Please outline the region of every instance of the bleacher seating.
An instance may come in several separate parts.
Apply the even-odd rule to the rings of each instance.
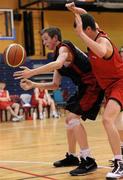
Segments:
[[[5,81],[7,85],[7,88],[11,96],[12,95],[19,95],[25,93],[25,91],[22,89],[21,88],[19,84],[20,80],[15,80],[13,76],[13,73],[16,71],[20,70],[20,68],[14,68],[10,67],[6,64],[4,62],[3,57],[4,56],[0,55],[0,81]],[[38,60],[34,60],[27,58],[25,64],[23,64],[23,65],[28,67],[32,69],[33,68],[40,67],[38,66],[46,64],[52,61],[50,60],[52,59]],[[70,79],[66,77],[63,77],[61,85],[61,89],[68,89],[70,95],[74,93],[76,89],[76,88]],[[51,81],[52,77],[53,77],[53,73],[47,73],[43,75],[39,75],[31,78],[32,80],[39,81],[43,79]],[[32,94],[33,90],[29,90],[28,92],[27,90],[26,93]]]

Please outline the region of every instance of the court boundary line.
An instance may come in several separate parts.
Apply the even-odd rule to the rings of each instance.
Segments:
[[[2,166],[0,166],[0,170],[1,169],[7,170],[20,173],[30,175],[36,177],[40,177],[51,180],[58,180],[54,178],[53,178],[43,175],[41,175],[37,174],[24,171],[23,171],[16,169]]]
[[[4,163],[15,164],[20,164],[18,163],[25,164],[37,164],[50,165],[50,166],[54,164],[52,162],[40,161],[23,161],[25,160],[21,161],[17,160],[16,161],[12,160],[0,160],[0,163]],[[99,168],[104,167],[109,167],[111,166],[105,165],[98,165]],[[101,159],[100,161],[102,161]],[[105,162],[104,160],[103,162]]]
[[[13,168],[2,166],[0,166],[0,170],[1,169],[7,170],[20,173],[32,176],[32,177],[19,178],[18,180],[30,179],[31,178],[32,179],[41,177],[46,179],[53,180],[58,180],[58,179],[50,177],[47,176],[51,176],[55,175],[53,176],[57,175],[70,173],[68,172],[70,171],[62,172],[55,173],[43,175],[33,173],[20,170]],[[107,166],[98,166],[98,169],[111,169],[111,167]]]
[[[37,161],[14,161],[2,160],[4,161],[0,160],[0,163],[4,163],[15,164],[20,164],[18,163],[25,164],[39,164],[48,165],[52,165],[52,162],[47,162],[39,161],[41,162]]]

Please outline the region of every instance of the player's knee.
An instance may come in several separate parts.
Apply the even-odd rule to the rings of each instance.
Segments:
[[[17,103],[16,103],[13,105],[17,108],[19,108],[21,106]]]
[[[77,126],[80,125],[80,119],[73,119],[69,120],[66,124],[66,128],[68,129],[72,129]]]
[[[107,115],[103,115],[102,122],[104,126],[106,126],[112,123],[113,123],[111,118]]]
[[[119,118],[115,121],[116,128],[119,130],[123,130],[123,115],[121,114]]]

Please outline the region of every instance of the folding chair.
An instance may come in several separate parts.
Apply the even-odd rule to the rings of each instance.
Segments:
[[[64,100],[62,91],[60,89],[56,89],[58,90],[53,91],[53,98],[56,104],[57,109],[60,114],[60,110],[61,106],[63,108],[65,108],[66,104],[66,101]]]
[[[25,117],[26,121],[30,116],[31,118],[31,108],[32,108],[30,103],[31,101],[31,95],[29,94],[21,94],[20,97],[21,103],[21,107],[19,107],[23,110]]]

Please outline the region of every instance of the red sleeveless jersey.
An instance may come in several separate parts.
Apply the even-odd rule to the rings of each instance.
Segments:
[[[45,90],[43,90],[39,89],[39,98],[44,98],[45,92]]]
[[[0,97],[6,97],[7,95],[7,94],[6,90],[1,90],[0,93]]]
[[[14,103],[10,101],[0,101],[0,105],[1,109],[6,109],[7,107],[12,105]],[[7,97],[7,91],[6,90],[2,90],[1,92],[0,90],[0,97],[3,98]]]
[[[38,102],[35,98],[35,94],[33,92],[31,102],[32,105],[38,105]],[[39,96],[37,96],[41,99],[44,99],[45,91],[46,90],[43,90],[39,89]],[[47,105],[46,101],[42,100],[42,105],[45,106]]]
[[[123,62],[119,54],[119,52],[117,48],[111,43],[113,48],[113,52],[112,56],[108,59],[100,58],[90,50],[89,51],[89,56],[93,71],[98,81],[98,82],[103,89],[108,89],[106,88],[110,87],[116,82],[122,79],[123,79]],[[106,38],[111,42],[110,40],[105,33],[100,32],[95,40],[95,41],[100,37],[102,37]]]

